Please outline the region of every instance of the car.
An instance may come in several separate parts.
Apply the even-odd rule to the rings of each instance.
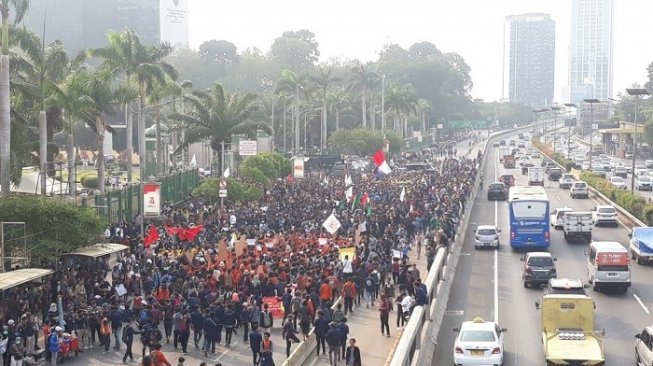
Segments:
[[[493,225],[479,225],[475,231],[475,248],[477,249],[487,247],[499,248],[500,243],[499,240],[499,235],[500,229]]]
[[[589,198],[589,188],[586,182],[582,181],[575,181],[570,188],[570,197],[573,198],[581,197],[584,198]]]
[[[549,168],[548,179],[548,180],[553,181],[559,181],[562,176],[562,169],[558,168],[551,168],[550,170]]]
[[[635,175],[637,176],[648,173],[648,168],[644,165],[635,165],[634,172]]]
[[[573,175],[569,173],[564,173],[559,180],[559,188],[564,189],[570,189],[570,188],[575,180],[574,176]]]
[[[613,176],[616,176],[626,179],[628,174],[627,168],[623,166],[616,166],[614,169]]]
[[[609,180],[611,184],[615,186],[615,188],[624,190],[628,188],[628,186],[624,179],[620,176],[611,176]]]
[[[500,146],[506,146],[506,141],[504,140],[500,140],[499,143]]]
[[[642,191],[652,191],[653,189],[653,182],[650,176],[646,175],[639,175],[635,177],[635,189]]]
[[[522,268],[522,279],[524,287],[530,287],[536,285],[544,285],[548,284],[550,279],[557,277],[557,271],[555,263],[556,259],[552,257],[551,253],[547,252],[528,252],[520,259],[523,263]]]
[[[653,169],[653,160],[645,160],[644,165],[649,169]]]
[[[510,187],[514,186],[515,184],[515,177],[511,174],[504,174],[500,176],[498,181],[504,183],[505,186]]]
[[[514,140],[510,140],[509,142],[509,146],[516,146],[516,141]]]
[[[463,322],[460,328],[453,328],[457,335],[454,342],[453,353],[453,361],[454,365],[502,365],[504,360],[504,334],[508,330],[500,327],[497,323],[487,321],[480,317],[476,317],[471,321],[467,321]]]
[[[551,278],[544,289],[543,294],[548,295],[587,295],[586,289],[590,286],[584,284],[581,280],[577,279],[561,278]]]
[[[500,143],[498,141],[494,141],[492,146],[495,147],[499,147],[500,145]]]
[[[618,226],[618,217],[616,209],[611,205],[596,205],[592,210],[592,221],[595,226],[606,225]]]
[[[642,330],[642,332],[635,335],[635,357],[636,365],[651,365],[653,361],[653,325],[649,325]]]
[[[524,142],[519,142],[517,146],[519,148],[525,148],[526,146]]]
[[[567,207],[562,207],[564,208],[557,208],[550,212],[550,220],[551,226],[553,226],[555,230],[562,229],[563,225],[561,224],[563,224],[562,220],[565,212],[570,212],[575,211],[571,208]]]
[[[506,186],[501,182],[494,182],[489,185],[487,191],[487,196],[488,200],[506,200],[507,198]]]
[[[581,165],[581,170],[589,170],[590,167],[589,162],[590,161],[583,161]]]
[[[599,165],[595,165],[592,170],[592,173],[602,178],[606,178],[607,174],[607,172],[604,167]]]
[[[530,155],[532,159],[539,159],[541,158],[540,153],[536,152],[532,152]]]
[[[536,165],[529,161],[525,162],[521,165],[521,171],[523,175],[529,174],[528,173],[528,168],[533,167]]]

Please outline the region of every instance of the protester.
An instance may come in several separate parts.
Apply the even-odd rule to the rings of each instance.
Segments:
[[[249,334],[249,343],[253,356],[253,365],[255,366],[259,364],[261,356],[261,347],[263,340],[263,338],[260,333],[257,325],[254,325],[251,332]]]
[[[274,366],[275,364],[273,358],[273,344],[270,338],[270,333],[266,332],[263,335],[263,339],[261,343],[260,352],[260,357],[261,355],[259,366]]]
[[[356,345],[356,341],[353,337],[349,341],[349,346],[347,347],[345,360],[346,366],[362,366],[361,356],[359,347]]]

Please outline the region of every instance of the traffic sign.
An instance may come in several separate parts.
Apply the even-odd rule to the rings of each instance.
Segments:
[[[219,185],[219,195],[217,195],[221,198],[226,198],[228,195],[227,184],[226,180],[220,180]]]
[[[458,129],[470,128],[481,129],[487,128],[487,122],[483,120],[458,120],[454,121],[448,121],[448,126],[449,128]]]

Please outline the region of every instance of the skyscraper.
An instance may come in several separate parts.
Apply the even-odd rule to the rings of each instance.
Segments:
[[[569,93],[571,102],[578,103],[584,98],[596,98],[602,100],[612,97],[613,79],[613,0],[572,0],[572,15],[569,69]]]
[[[554,93],[555,26],[554,22],[548,14],[533,13],[510,16],[506,17],[504,32],[504,97],[508,97],[511,102],[523,103],[536,108],[552,104]]]
[[[110,30],[119,31],[127,27],[132,28],[144,44],[154,45],[163,42],[168,42],[177,47],[188,47],[188,10],[187,0],[31,0],[31,4],[23,22],[29,28],[44,38],[47,43],[57,40],[61,40],[71,56],[84,49],[104,47],[107,43],[106,33]]]

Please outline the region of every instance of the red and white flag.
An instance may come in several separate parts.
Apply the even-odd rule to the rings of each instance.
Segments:
[[[379,150],[372,155],[372,159],[374,163],[380,172],[386,174],[390,174],[391,170],[388,164],[387,164],[383,150]]]

